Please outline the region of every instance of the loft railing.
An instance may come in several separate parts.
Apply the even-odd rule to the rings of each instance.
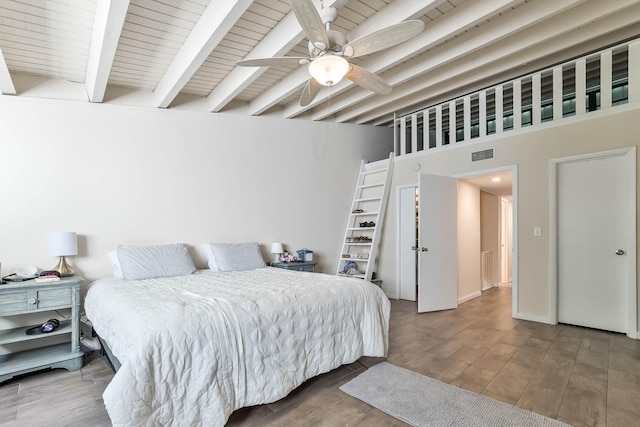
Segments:
[[[494,134],[499,134],[569,117],[628,103],[640,102],[640,39],[629,42],[526,76],[403,116],[395,119],[395,155],[399,156],[428,151],[433,149],[450,147]]]

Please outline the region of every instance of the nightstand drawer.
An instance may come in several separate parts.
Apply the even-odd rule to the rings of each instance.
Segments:
[[[44,310],[50,308],[57,308],[70,307],[72,302],[72,293],[70,288],[63,288],[61,289],[29,290],[3,293],[0,299],[0,316],[19,314],[31,311],[40,310]]]
[[[65,289],[61,289],[41,290],[37,291],[36,300],[37,309],[43,309],[55,307],[71,306],[72,300],[71,293],[71,289],[67,288]]]
[[[29,292],[26,291],[3,293],[0,299],[0,316],[22,313],[29,310],[29,306],[28,302],[29,298]]]
[[[292,262],[284,263],[286,262],[272,263],[271,266],[273,267],[283,269],[298,271],[315,272],[316,262],[309,261],[311,262]]]

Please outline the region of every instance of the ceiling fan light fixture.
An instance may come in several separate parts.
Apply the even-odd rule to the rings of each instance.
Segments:
[[[308,70],[310,75],[319,83],[325,86],[331,86],[339,83],[349,70],[350,67],[348,61],[342,57],[333,55],[325,55],[313,60],[309,65]]]

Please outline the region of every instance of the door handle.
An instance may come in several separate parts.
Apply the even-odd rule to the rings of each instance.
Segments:
[[[420,247],[422,248],[420,249],[423,253],[424,252],[428,251],[428,248],[424,247]]]
[[[626,252],[623,251],[625,250],[620,249],[616,250],[615,254],[618,255],[622,255]]]
[[[415,246],[413,246],[410,248],[414,251],[417,251],[419,249]]]

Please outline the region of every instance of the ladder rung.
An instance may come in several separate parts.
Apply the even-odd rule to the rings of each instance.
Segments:
[[[384,183],[373,183],[371,184],[358,185],[357,187],[359,189],[370,188],[384,186]]]
[[[377,212],[363,212],[359,213],[353,213],[350,215],[355,216],[367,216],[376,215],[379,213]]]
[[[377,201],[382,200],[382,197],[370,197],[372,198],[368,198],[354,199],[354,202],[360,202]]]
[[[388,170],[388,168],[382,168],[380,169],[376,169],[368,171],[363,171],[362,170],[361,175],[368,175],[378,173],[386,173]]]

